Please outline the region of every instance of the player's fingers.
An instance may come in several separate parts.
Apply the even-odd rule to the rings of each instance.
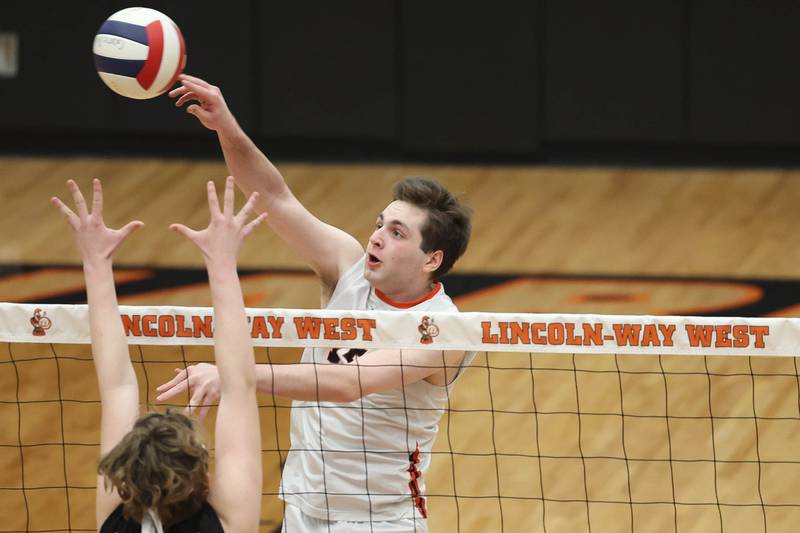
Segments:
[[[92,209],[92,213],[102,217],[103,205],[103,199],[102,184],[98,178],[93,178],[93,192]]]
[[[220,214],[220,209],[216,190],[214,182],[209,180],[207,183],[207,192],[209,208],[213,218],[215,214]]]
[[[194,412],[195,409],[203,407],[205,404],[205,391],[201,386],[193,393],[189,401],[188,407],[190,408],[190,412]]]
[[[67,219],[71,226],[75,227],[78,222],[77,217],[74,212],[57,197],[52,197],[51,202]]]
[[[210,115],[208,111],[204,109],[200,104],[195,103],[190,105],[186,108],[186,112],[195,116],[203,120],[209,118]],[[200,99],[195,98],[196,101]]]
[[[88,216],[88,213],[85,200],[76,182],[70,179],[67,182],[68,187],[73,197],[74,202],[76,207],[76,213],[79,217],[83,218]]]
[[[168,227],[173,230],[182,235],[191,241],[195,241],[198,232],[195,231],[182,224],[172,224]]]
[[[164,401],[168,399],[172,398],[184,392],[188,389],[188,379],[180,382],[173,386],[165,388],[160,390],[160,394],[156,398],[157,401]],[[161,387],[165,387],[166,384],[161,386]]]
[[[188,91],[189,89],[183,85],[181,85],[171,90],[168,94],[169,97],[174,98],[178,96],[182,95]]]
[[[184,85],[186,86],[188,90],[197,94],[199,100],[204,101],[208,100],[214,96],[212,91],[210,87],[206,85],[199,84],[188,80],[183,80]]]
[[[187,113],[191,114],[197,117],[200,121],[204,123],[208,123],[212,118],[212,114],[208,111],[204,109],[198,104],[193,104],[186,108]]]
[[[136,220],[137,221],[132,221],[127,224],[118,230],[121,235],[121,241],[128,237],[131,233],[144,226],[143,222]]]
[[[204,420],[208,413],[211,407],[211,405],[210,404],[200,407],[197,413],[197,419],[201,421]]]
[[[212,86],[202,79],[197,77],[186,74],[180,74],[179,79],[183,82],[188,82],[205,88],[209,88]]]
[[[247,224],[242,228],[242,238],[246,237],[259,225],[267,218],[267,213],[261,213],[254,219]]]
[[[237,215],[237,218],[241,224],[253,213],[255,208],[255,204],[259,197],[259,193],[253,192],[248,198],[246,202]]]
[[[224,209],[223,214],[227,217],[233,216],[234,196],[234,179],[232,176],[228,176],[225,183],[224,200]]]
[[[175,107],[182,107],[186,102],[197,99],[196,93],[190,91],[180,96],[180,97],[175,103]]]
[[[161,392],[170,388],[179,383],[180,381],[185,380],[188,375],[188,369],[175,368],[174,370],[176,374],[171,380],[155,388],[156,391]]]

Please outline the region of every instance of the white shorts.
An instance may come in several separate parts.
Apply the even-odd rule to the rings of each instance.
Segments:
[[[329,521],[306,515],[296,506],[286,503],[285,506],[282,533],[428,533],[427,522],[424,518],[407,518],[389,521],[372,521],[368,522],[346,521]]]

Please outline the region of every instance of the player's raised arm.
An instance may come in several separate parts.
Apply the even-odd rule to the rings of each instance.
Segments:
[[[268,224],[320,277],[324,286],[330,289],[335,286],[340,274],[363,255],[363,248],[352,236],[337,228],[320,221],[301,204],[290,190],[280,172],[243,131],[228,108],[220,89],[199,78],[183,75],[179,78],[181,86],[171,91],[170,96],[177,99],[176,106],[182,106],[192,101],[186,111],[196,116],[205,127],[217,132],[221,147],[230,173],[234,175],[238,186],[249,196],[253,191],[260,194],[255,208],[260,212],[269,212]]]
[[[107,454],[130,430],[139,414],[139,401],[137,379],[131,362],[119,312],[112,268],[112,254],[130,233],[143,225],[140,221],[132,221],[117,231],[106,227],[102,217],[103,200],[100,180],[94,179],[93,184],[93,199],[90,211],[81,192],[73,179],[67,182],[74,201],[75,211],[66,206],[60,199],[53,197],[51,201],[67,219],[82,259],[87,291],[92,351],[98,382],[101,401],[101,427],[100,450],[101,455]],[[102,476],[98,476],[97,486],[96,511],[98,527],[121,501],[116,491],[105,491]]]
[[[257,532],[260,513],[262,476],[259,419],[256,397],[256,383],[254,354],[246,317],[243,297],[236,267],[238,254],[244,238],[265,218],[265,213],[247,223],[248,216],[253,210],[258,194],[254,193],[238,214],[233,213],[234,195],[233,178],[229,177],[226,182],[223,208],[219,204],[213,182],[208,182],[208,197],[211,220],[209,226],[201,231],[195,231],[177,223],[171,227],[190,239],[202,252],[207,267],[214,311],[214,341],[221,396],[215,428],[216,466],[209,501],[219,516],[225,531]]]

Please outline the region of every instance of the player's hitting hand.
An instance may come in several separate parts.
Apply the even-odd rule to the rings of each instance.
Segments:
[[[254,212],[254,205],[258,198],[258,193],[252,193],[238,214],[234,214],[234,178],[230,175],[226,180],[223,204],[220,208],[214,183],[210,180],[207,185],[208,201],[211,219],[207,228],[199,231],[193,230],[182,224],[172,224],[170,228],[185,236],[195,244],[201,251],[208,266],[231,266],[235,269],[236,263],[243,240],[267,217],[266,213],[262,213],[248,223],[247,218]]]
[[[88,209],[86,202],[76,182],[72,180],[67,180],[67,185],[72,195],[75,206],[74,212],[57,197],[52,197],[51,202],[66,218],[73,231],[73,235],[82,258],[85,264],[93,260],[110,260],[114,252],[125,239],[134,231],[144,225],[140,220],[133,221],[118,229],[111,229],[106,226],[103,220],[103,205],[102,186],[100,180],[96,178],[93,181],[93,195],[91,213]]]
[[[169,92],[170,98],[177,98],[175,105],[180,107],[189,102],[194,102],[186,108],[187,112],[197,117],[206,128],[216,131],[224,130],[236,124],[235,118],[230,112],[219,88],[210,84],[199,78],[183,74],[178,79],[182,85]]]

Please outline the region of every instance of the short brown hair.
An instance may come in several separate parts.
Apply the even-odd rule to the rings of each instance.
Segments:
[[[176,411],[169,410],[166,414],[152,412],[139,417],[130,432],[107,454],[99,462],[98,473],[105,477],[107,488],[109,483],[116,489],[123,501],[124,516],[140,522],[148,507],[156,511],[165,527],[186,519],[198,510],[208,497],[208,451],[199,436],[194,420]]]
[[[426,177],[407,177],[393,186],[393,199],[406,202],[427,211],[428,217],[421,230],[422,238],[421,249],[426,253],[438,250],[443,250],[443,261],[431,277],[436,281],[447,273],[466,250],[471,232],[471,210],[460,203],[458,199],[437,181]]]

